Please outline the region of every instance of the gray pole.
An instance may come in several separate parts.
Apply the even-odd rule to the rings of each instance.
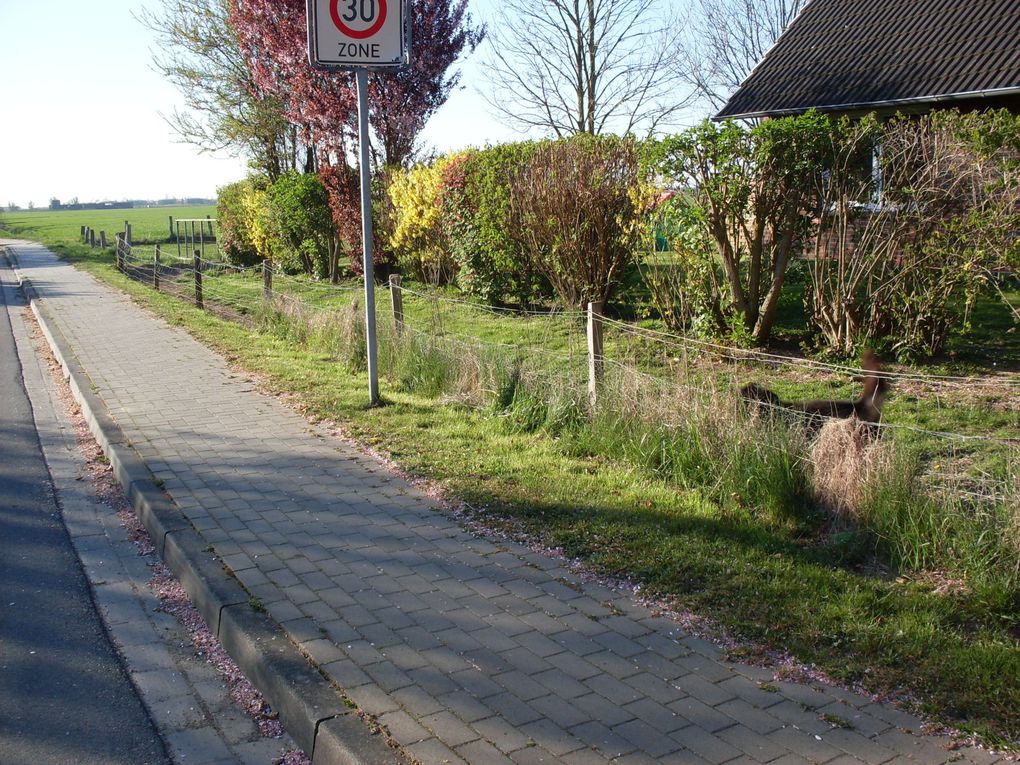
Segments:
[[[363,237],[366,321],[367,362],[369,382],[370,405],[377,405],[379,401],[379,394],[376,346],[375,299],[373,266],[373,235],[370,190],[371,175],[369,151],[369,120],[367,94],[367,70],[359,67],[356,71],[358,99],[361,178],[362,231]]]

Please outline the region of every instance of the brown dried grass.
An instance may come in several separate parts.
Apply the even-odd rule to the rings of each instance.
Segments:
[[[809,456],[812,466],[812,487],[818,503],[838,518],[860,521],[863,513],[863,505],[868,481],[881,470],[887,456],[872,429],[866,424],[855,418],[826,421],[810,448]]]

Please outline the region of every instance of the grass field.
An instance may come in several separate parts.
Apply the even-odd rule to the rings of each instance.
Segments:
[[[903,692],[931,716],[999,742],[1020,740],[1020,550],[1001,546],[1009,525],[991,526],[968,505],[916,504],[911,483],[900,486],[891,474],[884,501],[894,522],[913,527],[923,552],[913,559],[892,544],[897,528],[834,525],[810,503],[801,484],[779,485],[800,468],[784,464],[785,428],[721,418],[716,425],[745,427],[751,438],[728,441],[709,428],[664,436],[666,428],[626,431],[635,421],[617,417],[579,425],[565,404],[563,421],[553,427],[548,401],[528,389],[512,376],[517,359],[536,364],[548,355],[560,378],[583,374],[583,327],[577,315],[522,318],[460,303],[405,295],[412,350],[390,343],[386,294],[379,290],[384,407],[367,408],[366,380],[356,356],[339,341],[346,332],[356,339],[355,285],[341,292],[304,281],[276,280],[275,288],[316,306],[326,321],[301,323],[281,309],[259,309],[260,275],[207,279],[207,300],[220,302],[237,321],[228,321],[116,273],[110,255],[75,244],[76,224],[70,242],[49,238],[47,243],[79,266],[129,293],[142,305],[188,331],[293,400],[307,417],[339,423],[354,438],[393,457],[406,471],[431,479],[450,496],[466,501],[487,524],[539,540],[605,573],[641,583],[644,593],[701,616],[746,642],[735,654],[752,659],[761,647],[787,652],[840,680],[880,692]],[[974,436],[938,451],[920,443],[930,469],[952,455],[1015,478],[1015,463],[997,463],[982,437],[1014,438],[1018,429],[1016,387],[970,387],[931,387],[929,382],[903,380],[889,404],[888,418],[902,425]],[[706,388],[716,389],[761,377],[789,395],[851,395],[857,387],[843,376],[792,366],[724,361],[710,355],[663,354],[662,344],[617,327],[608,333],[608,357],[659,374],[690,361]],[[639,408],[691,403],[657,398],[635,377]],[[477,362],[479,380],[442,378],[452,370],[470,371]],[[994,370],[995,355],[978,355],[980,368]],[[715,439],[728,454],[707,463]],[[476,401],[457,392],[481,389],[486,398]],[[482,367],[490,361],[497,371],[487,377]]]
[[[0,212],[0,224],[21,237],[55,243],[69,244],[80,241],[80,227],[84,225],[97,231],[105,231],[110,242],[114,241],[114,234],[123,231],[125,221],[131,222],[133,239],[137,243],[166,242],[170,232],[169,218],[186,219],[216,217],[216,206],[142,208],[109,210],[57,211],[44,210],[28,212]]]

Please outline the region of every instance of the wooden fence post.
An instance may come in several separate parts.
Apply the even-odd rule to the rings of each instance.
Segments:
[[[108,244],[105,231],[100,231],[100,247],[105,250],[107,248]]]
[[[198,308],[204,309],[204,305],[202,281],[202,271],[201,254],[199,250],[194,250],[194,268],[195,290],[195,303]]]
[[[125,242],[128,247],[133,245],[132,227],[129,222],[125,221]]]
[[[273,299],[273,263],[271,259],[265,259],[263,262],[263,297],[266,302],[271,302]]]
[[[118,232],[115,236],[115,266],[117,271],[121,272],[123,271],[122,262],[122,254],[123,234]]]
[[[404,314],[401,285],[402,277],[396,273],[389,276],[389,285],[393,312],[395,332],[400,335],[404,329]]]
[[[175,241],[174,228],[174,219],[172,215],[168,216],[169,220],[169,233],[168,242],[172,243]]]
[[[83,242],[87,241],[86,233],[87,227],[83,225],[80,228],[80,235],[82,239]]]
[[[589,399],[593,408],[596,404],[598,392],[604,373],[604,354],[602,312],[604,308],[604,302],[590,302],[588,305],[587,330],[589,379]]]
[[[154,291],[160,291],[160,278],[161,256],[161,248],[158,243],[155,247],[154,255],[153,274],[153,280],[152,280]]]
[[[90,247],[95,248],[96,246],[96,233],[94,229],[89,229],[89,243]]]

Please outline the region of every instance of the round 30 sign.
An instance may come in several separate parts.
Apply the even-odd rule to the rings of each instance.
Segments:
[[[306,0],[308,15],[309,54],[312,65],[323,69],[346,69],[361,68],[384,69],[405,66],[409,59],[409,38],[407,18],[408,0]]]
[[[330,12],[333,23],[342,34],[357,40],[367,39],[378,33],[385,23],[387,12],[387,0],[330,0]]]

